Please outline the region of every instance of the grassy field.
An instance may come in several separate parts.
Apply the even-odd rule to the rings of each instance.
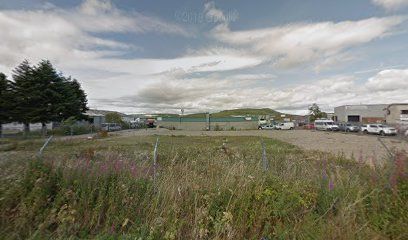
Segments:
[[[159,140],[157,173],[154,179],[153,152],[156,136],[144,137],[111,137],[95,140],[74,140],[54,141],[47,148],[41,158],[34,156],[44,141],[36,140],[18,141],[6,150],[0,151],[0,212],[0,239],[84,238],[113,239],[334,239],[408,239],[408,196],[407,157],[400,153],[388,164],[371,168],[358,162],[352,162],[339,156],[333,156],[325,153],[303,151],[292,145],[271,139],[264,139],[269,168],[265,170],[262,163],[261,139],[257,137],[189,137],[161,136]]]

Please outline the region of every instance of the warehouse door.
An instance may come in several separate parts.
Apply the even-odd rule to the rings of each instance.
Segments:
[[[348,122],[360,122],[360,116],[358,115],[348,115]]]

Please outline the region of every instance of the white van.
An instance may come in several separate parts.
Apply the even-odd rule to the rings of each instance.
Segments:
[[[339,130],[339,126],[335,124],[333,120],[325,119],[319,119],[314,121],[316,122],[314,123],[315,127],[316,130],[331,131],[337,131]]]
[[[278,124],[275,128],[278,130],[293,130],[295,126],[296,125],[292,122],[285,122]]]

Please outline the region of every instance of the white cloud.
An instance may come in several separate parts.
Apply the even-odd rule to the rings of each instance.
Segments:
[[[232,76],[230,77],[231,78],[227,77],[228,79],[237,80],[272,80],[277,78],[277,76],[273,74],[237,74]]]
[[[175,24],[172,24],[158,18],[151,16],[147,16],[134,11],[123,11],[117,8],[108,0],[85,0],[75,11],[69,11],[59,10],[60,14],[66,18],[71,20],[82,29],[91,32],[155,32],[171,34],[177,34],[185,36],[190,36],[191,34],[181,27]]]
[[[68,59],[72,58],[81,59],[101,56],[108,52],[99,51],[84,50],[90,48],[102,47],[112,49],[121,49],[129,47],[128,45],[120,42],[94,37],[81,29],[74,25],[70,21],[59,16],[55,12],[39,11],[2,11],[0,14],[0,29],[2,33],[2,43],[0,46],[0,64],[10,67],[14,66],[25,58],[35,60],[48,57],[52,60],[67,58]]]
[[[258,108],[269,108],[282,110],[291,113],[306,114],[308,105],[316,102],[326,111],[333,111],[334,107],[346,104],[359,104],[403,102],[408,101],[406,90],[407,82],[404,77],[407,70],[403,70],[399,73],[394,73],[393,80],[400,76],[401,84],[395,85],[399,81],[395,80],[387,82],[393,88],[372,88],[372,83],[377,87],[379,76],[388,79],[383,73],[390,70],[384,70],[363,83],[354,76],[338,76],[294,85],[282,88],[276,85],[268,87],[251,84],[239,74],[235,76],[220,78],[214,75],[205,78],[177,79],[170,81],[163,80],[150,83],[146,86],[139,89],[134,95],[118,99],[112,103],[112,100],[102,101],[105,106],[111,108],[131,108],[138,112],[147,112],[150,108],[154,111],[177,112],[182,106],[187,112],[208,111],[213,111],[225,109],[253,107]]]
[[[2,43],[0,46],[0,65],[8,67],[14,66],[24,59],[27,58],[33,61],[43,58],[48,58],[53,61],[59,61],[61,60],[74,62],[80,60],[84,61],[97,58],[122,54],[120,50],[139,47],[113,40],[109,40],[102,38],[93,36],[92,33],[109,32],[157,32],[169,34],[189,35],[184,29],[179,26],[154,17],[143,15],[134,11],[127,12],[117,9],[110,1],[104,0],[85,0],[79,7],[72,9],[62,9],[57,7],[47,8],[49,10],[0,10],[0,29],[2,33]]]
[[[393,17],[375,18],[371,18],[354,21],[308,23],[303,22],[284,25],[276,27],[234,31],[230,29],[228,21],[221,21],[211,30],[211,36],[220,42],[227,44],[232,48],[239,49],[249,55],[256,55],[261,57],[267,62],[272,62],[275,67],[280,68],[294,68],[308,63],[317,73],[332,66],[340,65],[339,63],[352,61],[354,58],[343,51],[362,45],[393,33],[396,27],[404,22],[407,18],[404,16],[391,16]],[[205,4],[205,13],[213,15],[222,16],[222,11],[216,8],[213,2]]]
[[[34,63],[43,58],[49,59],[61,70],[78,78],[88,94],[91,107],[124,110],[128,112],[177,111],[181,107],[194,111],[213,110],[242,107],[266,107],[294,111],[300,111],[313,102],[319,103],[326,111],[339,104],[383,102],[398,102],[407,100],[407,70],[392,69],[380,72],[365,83],[360,83],[354,76],[339,76],[316,81],[301,82],[291,86],[282,88],[276,85],[279,80],[279,73],[275,69],[258,72],[248,68],[272,63],[280,67],[295,67],[312,62],[314,71],[319,72],[355,58],[351,53],[352,48],[393,33],[393,28],[404,21],[404,17],[373,18],[357,21],[310,23],[298,23],[278,27],[238,31],[231,30],[223,12],[216,9],[213,3],[206,4],[206,15],[215,19],[218,24],[211,33],[223,46],[193,49],[174,58],[161,59],[131,58],[121,58],[122,54],[138,47],[127,43],[100,37],[94,33],[138,33],[155,32],[185,36],[186,32],[183,28],[160,19],[135,12],[120,10],[109,1],[86,0],[82,5],[72,9],[61,9],[53,5],[44,10],[0,10],[0,30],[2,34],[0,48],[0,71],[8,71],[26,58]]]
[[[137,47],[132,45],[95,36],[94,32],[151,31],[163,32],[161,27],[169,33],[179,34],[177,27],[172,29],[172,25],[160,20],[134,13],[124,12],[115,8],[109,1],[88,1],[74,9],[60,9],[56,7],[46,8],[50,10],[0,10],[0,31],[2,35],[0,47],[0,71],[10,75],[12,69],[23,60],[28,58],[33,64],[42,59],[50,59],[58,69],[77,78],[82,84],[88,95],[91,106],[97,106],[101,104],[95,100],[101,98],[116,98],[134,93],[147,84],[156,82],[163,78],[160,73],[174,69],[179,69],[187,73],[206,71],[221,71],[238,69],[253,66],[260,63],[259,58],[243,58],[239,52],[225,52],[211,53],[197,52],[171,59],[124,59],[120,58],[122,54]]]
[[[366,85],[370,90],[377,91],[394,91],[400,89],[404,89],[407,93],[406,98],[408,101],[408,69],[388,69],[390,70],[385,70],[381,71],[378,73],[373,77],[368,80]]]
[[[81,4],[79,8],[81,12],[90,15],[94,15],[94,16],[101,13],[108,13],[114,10],[115,11],[117,11],[110,1],[108,0],[86,0]]]
[[[395,10],[408,6],[408,0],[372,0],[372,2],[376,5],[380,6],[386,9],[387,10]]]
[[[327,59],[334,58],[345,50],[349,48],[364,44],[392,33],[393,28],[405,21],[406,17],[387,17],[383,18],[372,18],[355,21],[345,21],[336,23],[332,22],[308,23],[304,23],[290,24],[285,26],[241,31],[232,31],[227,24],[223,23],[214,28],[212,32],[213,36],[218,40],[236,47],[248,49],[253,54],[258,54],[268,58],[274,62],[275,66],[289,68],[317,60],[328,61]]]

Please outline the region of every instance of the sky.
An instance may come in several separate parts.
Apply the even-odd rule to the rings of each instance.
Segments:
[[[333,112],[334,107],[347,104],[364,104],[408,102],[408,0],[315,0],[203,1],[180,0],[176,1],[113,0],[0,0],[0,71],[11,77],[13,68],[26,59],[34,65],[42,59],[49,59],[59,71],[78,80],[88,95],[89,108],[120,111],[126,113],[180,113],[181,108],[186,113],[214,111],[238,108],[270,108],[288,113],[305,114],[309,105],[316,102],[324,111]]]

